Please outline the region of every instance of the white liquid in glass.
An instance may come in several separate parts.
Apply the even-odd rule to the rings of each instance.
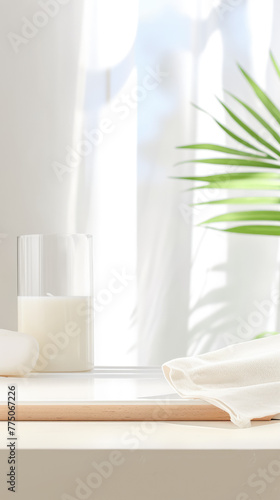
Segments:
[[[91,297],[62,297],[52,296],[32,297],[20,296],[18,299],[18,332],[27,333],[32,335],[37,339],[40,349],[40,356],[34,371],[43,372],[70,372],[87,371],[93,369],[93,310]]]

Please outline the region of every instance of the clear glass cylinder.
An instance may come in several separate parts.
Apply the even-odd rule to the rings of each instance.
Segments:
[[[88,371],[93,368],[93,277],[92,236],[83,234],[59,234],[57,235],[23,235],[18,237],[18,332],[32,334],[39,342],[40,354],[35,370],[41,372],[71,372]]]

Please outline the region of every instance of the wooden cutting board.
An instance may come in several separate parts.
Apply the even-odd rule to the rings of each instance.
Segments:
[[[162,407],[159,403],[155,404],[111,404],[106,404],[43,404],[45,405],[35,404],[30,405],[22,404],[17,406],[16,411],[16,420],[19,421],[226,421],[230,420],[228,413],[212,405],[204,404],[165,404]],[[6,421],[8,416],[7,406],[1,404],[0,409],[0,421]],[[271,416],[255,420],[271,420]]]
[[[91,373],[53,374],[33,373],[30,377],[22,378],[0,378],[0,421],[6,421],[8,416],[8,408],[7,403],[8,387],[12,385],[16,387],[16,420],[21,421],[229,421],[229,415],[224,411],[214,406],[199,400],[187,401],[179,397],[166,381],[160,368],[95,368]],[[271,420],[270,416],[260,420]]]

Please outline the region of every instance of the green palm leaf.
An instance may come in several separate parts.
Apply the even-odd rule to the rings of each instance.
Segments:
[[[241,100],[231,93],[226,91],[227,94],[229,95],[247,110],[266,130],[273,136],[276,141],[280,144],[280,137],[276,131],[255,111],[243,101]]]
[[[235,198],[228,198],[219,200],[215,200],[203,202],[195,203],[190,206],[205,205],[211,205],[216,204],[229,205],[233,204],[234,205],[257,204],[255,205],[263,204],[267,205],[274,204],[280,204],[280,197],[239,197]]]
[[[270,57],[274,66],[275,69],[279,77],[280,77],[280,69],[276,61],[275,60],[273,55],[271,51],[270,52]]]
[[[265,235],[276,236],[280,236],[280,225],[278,226],[264,225],[253,225],[249,226],[240,226],[223,230],[221,231],[236,233],[244,234]]]
[[[280,177],[278,173],[267,172],[263,169],[280,169],[280,149],[264,139],[223,102],[219,101],[233,121],[239,125],[257,144],[257,146],[236,134],[210,114],[200,108],[196,108],[208,114],[229,137],[247,148],[249,152],[216,144],[204,143],[182,146],[178,149],[203,150],[216,151],[225,154],[225,157],[187,160],[177,164],[194,163],[215,165],[232,166],[236,167],[234,172],[206,175],[175,177],[176,179],[205,182],[202,186],[197,186],[191,189],[202,189],[253,190],[257,191],[274,190],[280,190]],[[257,210],[245,210],[218,215],[203,222],[202,224],[213,224],[221,222],[272,221],[280,223],[280,210]],[[280,196],[270,196],[260,195],[244,196],[238,197],[231,197],[218,200],[211,200],[192,204],[196,205],[254,205],[259,206],[280,205]],[[275,104],[243,68],[239,66],[240,71],[259,100],[274,119],[280,125],[280,111]],[[280,225],[252,224],[216,230],[236,233],[262,235],[273,235],[280,236]],[[280,133],[271,125],[254,109],[241,99],[233,94],[228,94],[250,114],[262,127],[264,131],[269,133],[276,142],[280,145]],[[280,69],[271,52],[270,57],[279,78],[280,78]],[[243,168],[254,168],[252,172],[236,171]],[[205,226],[214,229],[214,226]]]
[[[267,337],[274,335],[279,335],[279,332],[264,332],[254,337],[254,339],[259,339]]]
[[[202,224],[217,222],[225,222],[248,221],[280,221],[280,211],[268,211],[270,210],[259,211],[248,211],[232,212],[213,217],[203,222]]]
[[[181,146],[178,146],[177,149],[185,149],[206,150],[211,150],[226,153],[228,154],[244,156],[256,158],[263,158],[263,159],[267,158],[267,155],[258,155],[256,152],[255,154],[226,147],[217,145],[209,144],[205,143],[207,144],[197,144]],[[280,138],[279,136],[279,140],[280,142]]]
[[[280,189],[280,182],[274,181],[264,181],[260,179],[252,180],[246,179],[244,180],[235,180],[237,181],[232,180],[216,182],[210,182],[207,184],[202,186],[198,186],[188,189],[191,190],[199,190],[207,188],[208,189],[222,189],[245,190],[259,190],[257,191],[265,190],[269,190],[271,191]]]
[[[237,142],[242,144],[246,147],[251,149],[262,153],[268,157],[268,158],[272,158],[271,156],[267,155],[268,154],[264,151],[258,148],[252,144],[242,138],[236,134],[226,127],[220,122],[212,115],[203,109],[196,105],[196,104],[192,103],[195,108],[203,112],[212,118],[217,124],[228,136],[232,138]]]
[[[210,159],[201,159],[187,160],[179,163],[181,164],[188,163],[199,163],[212,164],[221,165],[242,166],[251,167],[270,168],[274,168],[279,169],[280,167],[279,163],[273,163],[264,161],[254,160],[243,159],[221,158],[212,158]]]
[[[242,73],[252,88],[259,99],[274,118],[280,125],[280,111],[270,99],[267,95],[256,83],[240,65],[238,65],[239,68]]]
[[[257,141],[278,156],[280,156],[280,151],[272,145],[270,144],[266,141],[250,127],[238,117],[235,113],[230,110],[230,108],[226,105],[218,98],[218,100],[233,120],[250,135]]]
[[[278,174],[268,172],[239,172],[237,173],[232,173],[216,174],[205,176],[183,176],[175,177],[177,176],[170,177],[174,179],[193,180],[217,183],[227,181],[246,179],[247,180],[276,180],[280,181],[280,175]]]

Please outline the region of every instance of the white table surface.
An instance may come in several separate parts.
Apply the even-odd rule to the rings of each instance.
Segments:
[[[16,422],[16,433],[19,438],[18,445],[21,450],[103,450],[112,449],[133,450],[137,440],[137,449],[142,450],[280,450],[280,422],[276,421],[269,422],[253,422],[251,428],[239,429],[230,422],[82,422]],[[0,422],[0,449],[5,450],[7,442],[7,422]]]
[[[160,368],[95,368],[92,372],[51,374],[43,373],[33,373],[23,378],[0,378],[0,403],[5,404],[7,400],[7,385],[14,385],[17,389],[17,403],[45,404],[52,403],[103,403],[110,402],[111,404],[123,402],[139,404],[156,401],[169,401],[178,404],[186,404],[186,400],[182,399],[166,381]],[[196,405],[202,402],[191,402]]]
[[[116,450],[122,460],[122,465],[114,468],[109,478],[104,479],[98,489],[90,490],[89,500],[174,500],[255,500],[259,497],[248,481],[252,476],[257,477],[259,471],[280,463],[280,421],[275,420],[268,422],[253,422],[251,428],[239,429],[230,422],[16,422],[17,450],[17,492],[12,496],[17,500],[78,500],[77,485],[81,479],[84,485],[96,471],[92,464],[105,464]],[[34,375],[25,379],[0,379],[0,400],[6,402],[8,385],[16,384],[19,403],[53,403],[86,401],[90,403],[127,401],[131,402],[163,401],[187,403],[176,395],[165,381],[159,370],[126,370],[120,371],[96,370],[92,374]],[[7,422],[0,422],[0,468],[3,479],[7,471]],[[273,483],[265,483],[265,500],[280,500],[280,478],[276,477]],[[4,479],[0,484],[0,499],[8,500],[6,485]]]

